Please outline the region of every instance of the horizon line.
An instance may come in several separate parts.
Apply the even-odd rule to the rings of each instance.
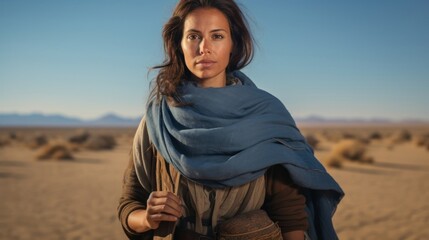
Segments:
[[[379,116],[361,117],[335,116],[330,117],[316,114],[310,114],[305,116],[301,115],[297,115],[293,116],[293,119],[317,119],[320,121],[328,120],[326,121],[363,121],[374,122],[380,121],[396,123],[407,122],[422,122],[429,123],[429,119],[419,118],[395,118]],[[40,111],[23,112],[13,111],[4,111],[0,111],[0,115],[40,115],[48,117],[51,116],[62,116],[62,117],[78,119],[84,121],[89,121],[99,119],[108,116],[114,116],[122,118],[131,119],[135,119],[143,117],[143,115],[136,115],[134,116],[126,115],[111,111],[112,112],[106,112],[94,117],[85,117],[63,113],[48,113]]]

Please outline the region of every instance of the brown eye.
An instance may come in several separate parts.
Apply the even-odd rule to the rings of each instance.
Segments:
[[[195,40],[200,39],[200,36],[196,34],[191,34],[187,36],[187,39],[191,40]]]
[[[225,37],[221,34],[215,34],[211,37],[214,39],[222,39]]]

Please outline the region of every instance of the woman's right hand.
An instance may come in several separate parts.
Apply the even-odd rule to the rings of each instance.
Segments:
[[[146,219],[149,229],[158,229],[160,222],[165,221],[169,221],[174,222],[178,220],[182,215],[182,210],[181,199],[173,193],[165,191],[153,191],[150,195],[147,201],[146,215]]]
[[[173,193],[165,191],[153,191],[150,195],[147,201],[147,208],[144,210],[141,209],[131,212],[128,218],[128,226],[133,230],[138,233],[146,232],[152,229],[157,229],[162,221],[169,221],[174,222],[178,220],[182,215],[182,210],[181,199]]]

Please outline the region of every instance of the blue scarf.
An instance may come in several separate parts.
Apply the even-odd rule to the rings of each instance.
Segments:
[[[307,199],[307,206],[310,222],[308,231],[311,239],[337,239],[336,235],[332,225],[331,217],[344,193],[340,187],[315,157],[312,149],[306,142],[288,111],[280,101],[269,93],[257,88],[251,80],[241,72],[237,71],[232,74],[243,84],[231,85],[219,88],[201,88],[188,81],[180,86],[181,99],[191,105],[177,107],[169,106],[165,97],[159,102],[153,100],[148,103],[146,118],[149,136],[156,148],[169,164],[173,165],[183,176],[193,181],[216,188],[241,185],[249,182],[263,175],[270,166],[281,164],[286,168],[295,184],[303,188]]]

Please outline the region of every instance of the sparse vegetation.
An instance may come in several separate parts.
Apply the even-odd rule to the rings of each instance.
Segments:
[[[2,147],[6,146],[10,144],[10,141],[7,139],[0,138],[0,147]]]
[[[78,144],[82,144],[86,142],[89,138],[90,136],[89,132],[85,130],[81,130],[75,135],[72,136],[67,140],[71,143]]]
[[[417,146],[422,147],[423,147],[429,150],[429,133],[426,134],[422,135],[421,135],[417,137],[416,142]]]
[[[336,142],[340,141],[343,137],[343,134],[342,134],[338,132],[328,131],[327,130],[323,132],[323,136],[327,141],[332,142]]]
[[[35,149],[47,144],[48,142],[48,140],[46,136],[44,135],[39,135],[30,140],[27,144],[30,148]]]
[[[313,149],[317,149],[319,142],[320,142],[316,136],[312,134],[309,134],[305,136],[307,142]]]
[[[402,131],[397,132],[392,135],[390,140],[391,144],[398,144],[406,142],[411,141],[412,137],[412,135],[409,131],[405,130],[400,130]]]
[[[351,133],[346,132],[344,133],[343,134],[343,138],[346,139],[356,139],[357,137],[357,136]]]
[[[335,168],[342,168],[344,160],[343,158],[338,158],[340,157],[330,154],[332,155],[329,155],[325,161],[327,165],[327,166]]]
[[[383,138],[381,134],[382,133],[377,132],[373,132],[369,134],[368,139],[373,140],[381,140]]]
[[[59,160],[69,160],[73,159],[71,152],[65,144],[61,143],[51,143],[44,146],[37,152],[36,157],[39,160],[46,160],[50,159]]]
[[[350,139],[346,139],[341,141],[335,145],[325,161],[328,166],[340,168],[345,161],[350,161],[362,163],[371,163],[374,161],[372,157],[367,156],[366,152],[367,150],[367,146],[359,140]]]
[[[9,135],[9,139],[13,140],[17,140],[18,138],[17,134],[14,132],[10,132]]]
[[[114,137],[110,135],[101,135],[97,136],[92,136],[86,141],[85,146],[87,149],[94,150],[109,150],[113,149],[116,145],[116,141]]]

